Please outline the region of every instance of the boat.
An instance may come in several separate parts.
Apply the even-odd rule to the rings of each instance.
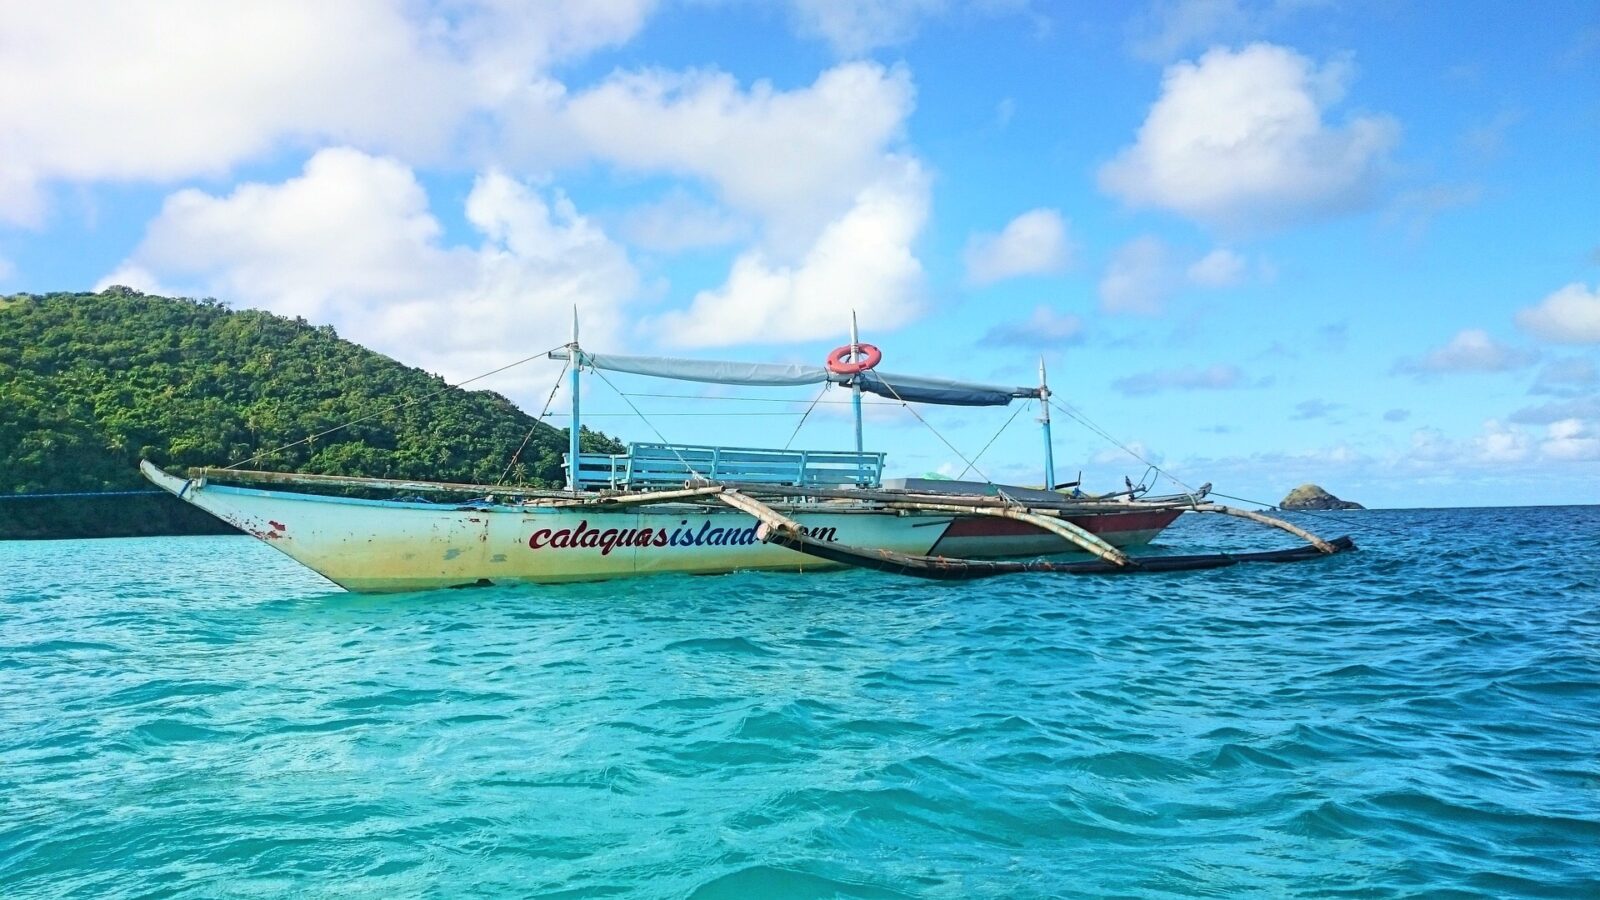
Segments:
[[[1159,497],[1126,479],[1125,490],[1093,495],[1055,478],[1049,410],[1053,404],[1042,359],[1038,386],[1017,387],[887,373],[878,368],[883,353],[856,333],[821,366],[730,362],[592,353],[579,346],[576,315],[571,342],[548,353],[570,372],[571,421],[563,490],[202,467],[177,476],[144,459],[139,469],[155,486],[255,537],[351,592],[390,592],[518,583],[550,584],[680,573],[705,575],[747,570],[800,572],[853,566],[931,579],[965,579],[1029,572],[1087,575],[1212,569],[1247,562],[1294,562],[1353,550],[1349,537],[1326,541],[1283,520],[1208,501],[1209,486]],[[855,420],[854,450],[798,450],[652,442],[632,442],[622,454],[580,453],[580,375],[586,371],[740,386],[838,385],[849,389]],[[1042,486],[884,476],[886,454],[862,449],[862,394],[871,394],[907,405],[1005,406],[1020,399],[1039,401],[1045,448]],[[1185,512],[1226,514],[1287,531],[1304,541],[1304,547],[1248,553],[1135,555]]]

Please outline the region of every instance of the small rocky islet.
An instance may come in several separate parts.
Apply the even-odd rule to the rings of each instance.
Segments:
[[[1277,506],[1283,510],[1322,510],[1365,509],[1360,503],[1340,499],[1327,491],[1319,485],[1307,483],[1293,489]]]

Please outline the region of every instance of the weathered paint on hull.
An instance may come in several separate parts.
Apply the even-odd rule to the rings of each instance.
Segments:
[[[364,592],[406,591],[489,583],[586,581],[666,573],[720,574],[738,570],[802,571],[835,567],[830,563],[755,539],[755,521],[744,513],[689,506],[654,506],[615,511],[498,506],[483,507],[362,500],[189,483],[147,467],[145,475],[163,488],[251,534],[349,590]],[[842,543],[906,553],[996,557],[1053,554],[1072,550],[1064,541],[1028,526],[992,528],[993,521],[934,514],[889,515],[820,509],[790,513],[808,532]],[[1116,546],[1145,544],[1179,513],[1173,510],[1161,524],[1096,516],[1080,522]]]

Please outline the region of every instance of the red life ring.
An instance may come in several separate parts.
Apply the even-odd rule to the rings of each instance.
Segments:
[[[875,346],[864,342],[853,346],[849,345],[841,346],[830,353],[827,362],[827,369],[835,374],[848,375],[857,374],[873,368],[882,360],[882,352]],[[857,350],[861,353],[863,358],[856,360],[852,358]]]

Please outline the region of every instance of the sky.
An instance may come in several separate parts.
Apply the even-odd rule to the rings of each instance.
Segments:
[[[0,5],[0,293],[100,290],[114,284],[294,315],[457,383],[566,342],[575,308],[588,351],[819,364],[848,337],[852,311],[889,371],[1031,386],[1048,367],[1057,476],[1110,490],[1154,463],[1178,481],[1270,503],[1305,481],[1380,507],[1600,503],[1600,7],[1589,0],[1521,4],[1344,0],[1159,0],[1125,5],[1037,0],[251,0],[131,0],[116,2]],[[625,439],[846,450],[853,440],[846,392],[709,386],[584,374],[584,423]],[[889,473],[1042,481],[1039,409],[905,408],[882,400],[865,410],[867,447],[889,453]],[[539,359],[469,385],[501,391],[529,411],[566,427],[560,363]]]

